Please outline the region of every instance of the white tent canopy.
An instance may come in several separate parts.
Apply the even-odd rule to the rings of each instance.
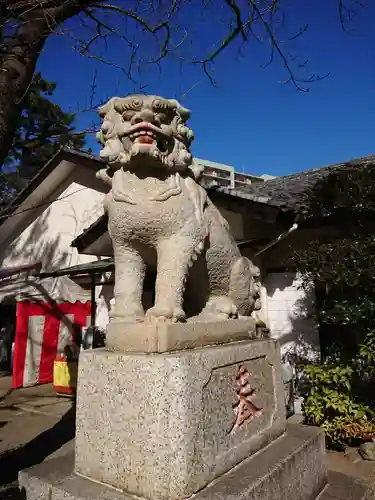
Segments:
[[[6,297],[12,297],[17,301],[31,300],[36,301],[48,301],[53,300],[57,302],[69,302],[73,303],[77,301],[86,302],[90,300],[90,290],[86,290],[77,284],[67,276],[60,276],[62,277],[40,279],[33,277],[27,277],[11,279],[6,279],[0,280],[0,302]]]

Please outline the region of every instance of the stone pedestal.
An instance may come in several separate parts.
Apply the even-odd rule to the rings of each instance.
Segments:
[[[214,332],[207,328],[209,343],[215,338],[219,344],[169,352],[156,352],[172,345],[186,346],[182,332],[167,326],[160,337],[161,329],[154,328],[158,338],[169,339],[167,343],[153,343],[146,353],[101,349],[82,352],[79,364],[75,455],[38,466],[20,474],[20,485],[25,489],[27,500],[42,499],[55,500],[101,498],[129,500],[135,496],[150,500],[164,500],[240,498],[263,500],[314,500],[327,482],[324,458],[324,438],[321,432],[314,429],[286,429],[283,387],[279,346],[277,341],[253,338],[255,329],[239,332],[238,326],[228,320],[228,332],[223,325]],[[188,342],[203,343],[200,336],[194,337],[194,325],[185,325]],[[149,335],[143,331],[143,336],[128,341],[138,348]],[[235,331],[247,339],[228,342]],[[178,338],[177,332],[181,335],[180,343],[171,340]]]
[[[285,414],[279,350],[275,341],[245,341],[232,344],[164,354],[141,354],[110,352],[103,350],[86,351],[81,355],[77,407],[76,456],[76,472],[81,475],[146,498],[158,500],[180,499],[188,497],[281,435],[285,428]]]

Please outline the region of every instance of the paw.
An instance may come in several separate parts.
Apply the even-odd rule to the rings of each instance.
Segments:
[[[182,308],[172,308],[163,306],[159,306],[155,305],[146,312],[146,318],[152,321],[169,321],[174,323],[181,322],[185,321],[186,317],[185,313]]]
[[[227,297],[219,296],[220,297],[215,297],[209,300],[204,310],[204,313],[215,316],[219,319],[229,319],[238,318],[238,312],[237,308],[231,299]]]

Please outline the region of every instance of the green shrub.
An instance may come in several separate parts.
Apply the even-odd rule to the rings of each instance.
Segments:
[[[322,357],[322,365],[310,365],[302,367],[307,383],[306,397],[303,409],[306,423],[319,426],[326,432],[328,447],[341,449],[348,445],[354,445],[373,439],[375,430],[375,211],[375,162],[358,161],[332,169],[329,175],[317,181],[302,200],[298,210],[300,219],[308,228],[310,221],[314,227],[330,228],[317,241],[307,241],[301,248],[293,249],[292,266],[302,274],[304,286],[315,285],[317,313]]]
[[[306,424],[319,426],[325,431],[327,446],[334,449],[343,449],[347,446],[354,446],[372,439],[375,435],[375,415],[369,406],[355,402],[352,391],[352,383],[354,372],[350,366],[341,366],[331,367],[316,365],[305,365],[304,372],[308,386],[308,393],[303,405],[303,410]]]

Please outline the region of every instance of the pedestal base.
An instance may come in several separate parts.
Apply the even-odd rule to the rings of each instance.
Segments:
[[[111,352],[104,349],[82,352],[79,363],[75,471],[83,476],[152,500],[171,500],[189,497],[221,475],[280,436],[285,431],[285,414],[279,346],[276,341],[248,341],[164,354],[143,354]]]
[[[107,325],[106,345],[108,349],[116,351],[151,353],[160,353],[220,344],[253,338],[257,336],[255,320],[247,316],[247,318],[216,321],[201,321],[182,323],[161,322],[157,323],[126,323],[119,321],[112,321]]]
[[[193,496],[191,500],[297,500],[315,500],[327,484],[323,433],[318,429],[290,425],[284,435],[221,477]],[[19,473],[19,484],[27,500],[134,500],[134,496],[78,476],[73,473],[74,455],[69,456],[56,458]]]

